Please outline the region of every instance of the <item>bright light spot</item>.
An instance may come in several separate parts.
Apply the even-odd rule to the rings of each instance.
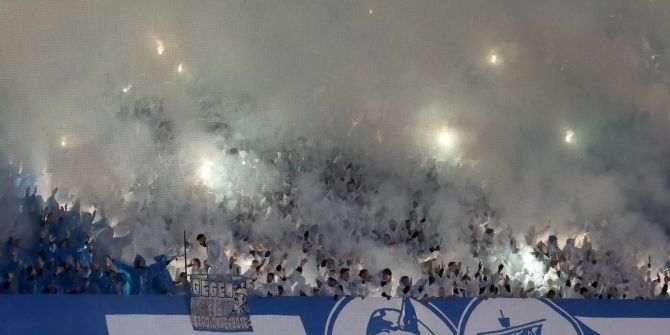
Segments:
[[[158,55],[162,55],[165,49],[165,45],[163,41],[159,39],[157,39],[156,42],[156,50]]]
[[[575,134],[573,130],[569,129],[567,131],[566,129],[564,140],[567,143],[574,143],[575,139]]]
[[[131,84],[129,84],[129,85],[123,88],[122,91],[123,93],[127,93],[132,89],[133,85]]]
[[[528,248],[522,251],[522,256],[523,266],[525,270],[527,270],[530,281],[531,280],[537,284],[541,284],[543,281],[543,263],[537,260],[534,255],[531,255],[532,249]]]
[[[201,180],[205,183],[207,184],[211,183],[213,175],[212,170],[213,162],[209,160],[207,160],[203,162],[198,171],[198,175]]]
[[[177,67],[177,72],[182,73],[183,69],[183,64],[181,63],[179,63]]]
[[[369,14],[372,15],[373,14],[373,10],[371,9],[369,9]]]
[[[454,136],[451,131],[446,130],[444,130],[439,133],[438,137],[438,141],[442,147],[446,148],[447,149],[452,148],[454,145],[455,140]]]
[[[65,148],[67,145],[67,141],[66,137],[62,136],[61,139],[60,143],[61,147]]]
[[[494,52],[490,54],[489,58],[489,62],[494,65],[495,65],[499,64],[500,60],[498,54]]]

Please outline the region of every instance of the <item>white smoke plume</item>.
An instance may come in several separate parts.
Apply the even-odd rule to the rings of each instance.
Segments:
[[[424,172],[435,163],[442,188],[424,198],[447,250],[455,259],[467,253],[467,205],[483,195],[503,227],[509,225],[520,238],[532,226],[558,234],[563,239],[590,231],[601,249],[615,249],[639,257],[664,254],[670,212],[669,153],[670,60],[666,32],[670,30],[669,3],[661,1],[552,2],[428,1],[270,1],[26,1],[0,1],[0,149],[4,163],[33,176],[42,194],[59,185],[61,200],[103,207],[111,220],[119,215],[118,232],[143,236],[134,248],[148,253],[179,247],[182,230],[205,231],[224,237],[230,232],[203,219],[202,211],[215,212],[220,201],[232,208],[243,202],[237,195],[260,197],[282,190],[282,169],[264,163],[280,151],[296,148],[299,135],[308,138],[319,167],[338,150],[360,170],[364,184],[376,190],[366,207],[373,214],[379,212],[378,226],[405,219],[418,190],[431,189],[424,182]],[[306,225],[318,224],[340,253],[364,251],[380,269],[389,263],[408,264],[402,258],[374,252],[371,246],[353,243],[342,223],[348,209],[322,202],[326,193],[318,171],[304,173],[296,182]],[[168,232],[162,217],[141,225],[142,219],[115,212],[121,202],[147,198],[154,191],[154,207],[175,222]],[[264,236],[279,237],[284,229],[280,223],[260,220],[253,229]],[[0,237],[14,228],[15,217],[1,217]],[[162,108],[160,119],[147,115]],[[149,114],[132,115],[138,107]],[[219,213],[213,221],[230,220]],[[161,135],[167,144],[155,144]],[[224,154],[236,148],[238,155]]]

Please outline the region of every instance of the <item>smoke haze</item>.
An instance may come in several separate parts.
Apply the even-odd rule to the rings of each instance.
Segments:
[[[425,187],[418,173],[436,163],[442,183],[450,185],[424,198],[450,253],[468,253],[460,236],[469,215],[461,204],[471,202],[483,193],[500,222],[522,235],[532,225],[567,237],[591,229],[600,248],[665,253],[669,208],[670,96],[670,3],[662,1],[455,1],[141,1],[4,1],[0,1],[0,147],[5,163],[34,176],[42,194],[59,185],[63,196],[80,197],[84,205],[104,203],[110,219],[119,200],[142,196],[143,191],[129,192],[138,182],[160,184],[158,210],[176,216],[175,209],[189,204],[189,212],[168,232],[161,234],[128,222],[126,229],[144,237],[153,252],[179,245],[181,230],[206,229],[198,213],[238,194],[262,196],[264,192],[282,191],[282,170],[262,164],[271,155],[294,146],[299,135],[309,139],[306,146],[333,160],[337,150],[359,167],[366,185],[377,190],[368,207],[371,213],[382,211],[380,222],[402,220],[411,207],[414,192]],[[348,240],[342,222],[347,210],[321,203],[325,194],[317,170],[303,174],[297,182],[305,224],[316,224],[336,242]],[[143,103],[162,105],[162,119],[171,121],[163,130],[150,116],[119,117],[147,96]],[[279,236],[281,224],[262,221],[254,229],[267,236]],[[0,218],[0,235],[5,236],[15,218]],[[223,127],[212,132],[203,120],[224,120]],[[223,176],[196,187],[199,174]],[[155,143],[162,130],[169,139],[162,146]],[[376,263],[391,262],[381,252]],[[236,147],[240,155],[223,154]],[[345,254],[355,244],[340,246]]]

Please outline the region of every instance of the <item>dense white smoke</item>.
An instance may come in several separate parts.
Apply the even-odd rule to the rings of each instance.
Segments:
[[[338,150],[362,170],[363,182],[377,191],[367,207],[385,225],[389,219],[405,220],[417,190],[425,189],[420,173],[435,163],[445,187],[425,199],[448,251],[455,258],[469,252],[463,237],[469,217],[464,205],[484,196],[502,224],[511,226],[519,239],[532,226],[558,234],[561,239],[592,231],[601,249],[625,249],[638,260],[650,253],[663,256],[670,211],[669,153],[670,57],[665,37],[670,28],[670,3],[615,1],[592,3],[571,0],[545,3],[472,1],[343,1],[195,1],[29,1],[0,1],[0,150],[4,165],[34,176],[42,194],[59,185],[61,201],[73,202],[79,196],[85,206],[102,207],[121,235],[129,230],[141,237],[137,251],[162,252],[179,246],[182,231],[210,231],[216,228],[203,220],[202,211],[214,212],[220,202],[232,208],[239,205],[238,194],[259,197],[282,190],[283,170],[263,163],[281,151],[297,147],[298,136],[308,137],[310,150],[318,151],[319,167]],[[317,224],[342,253],[366,250],[380,268],[391,262],[406,264],[400,256],[368,251],[373,246],[353,243],[343,222],[347,210],[322,203],[325,193],[318,171],[304,173],[297,182],[305,225]],[[117,212],[121,201],[146,200],[153,191],[156,209],[175,222],[167,231],[162,217],[148,224],[137,224],[141,219]],[[281,223],[260,221],[252,229],[269,237],[281,235]],[[14,228],[13,217],[1,217],[0,237]]]

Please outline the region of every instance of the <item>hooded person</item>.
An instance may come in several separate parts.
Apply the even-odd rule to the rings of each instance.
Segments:
[[[113,259],[112,262],[118,271],[126,274],[126,282],[122,284],[130,286],[130,294],[147,294],[151,293],[151,274],[145,260],[141,255],[137,254],[135,258],[132,266],[119,259]]]
[[[210,267],[207,273],[210,274],[225,274],[229,273],[230,269],[229,263],[229,259],[225,251],[221,248],[219,244],[216,240],[212,240],[208,241],[206,236],[203,234],[199,234],[196,239],[201,246],[205,247],[207,252],[207,256],[206,265]]]
[[[100,293],[105,294],[114,294],[114,279],[116,275],[116,271],[113,269],[107,269],[109,270],[101,271],[103,270],[94,271],[91,280],[99,287]]]
[[[166,294],[172,292],[174,288],[174,283],[171,276],[167,266],[174,258],[167,258],[165,255],[155,256],[154,259],[155,263],[149,266],[149,270],[150,276],[152,293],[159,294]]]
[[[122,295],[131,295],[132,290],[131,283],[131,278],[129,274],[125,272],[121,272],[119,273],[115,273],[113,279],[112,277],[113,282],[113,286],[112,290],[113,294]]]

